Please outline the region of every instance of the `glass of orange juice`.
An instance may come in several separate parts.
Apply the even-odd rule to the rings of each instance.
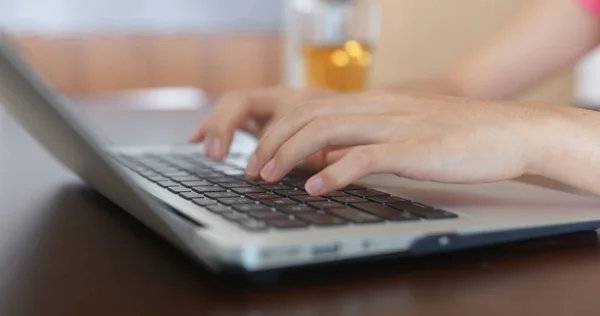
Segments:
[[[296,0],[296,27],[298,32],[299,54],[301,63],[300,72],[302,86],[329,89],[342,92],[353,92],[365,90],[368,84],[369,74],[373,60],[374,47],[379,35],[379,6],[366,0]]]

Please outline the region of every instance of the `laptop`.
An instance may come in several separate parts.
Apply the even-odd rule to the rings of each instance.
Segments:
[[[316,197],[308,195],[303,189],[307,175],[300,171],[294,171],[277,183],[247,180],[242,172],[249,154],[234,150],[224,161],[214,161],[204,157],[201,145],[185,145],[113,147],[102,143],[66,99],[55,91],[13,50],[5,43],[0,43],[0,103],[46,150],[88,184],[173,245],[216,274],[239,273],[246,275],[319,265],[398,256],[420,256],[585,230],[594,230],[600,226],[600,201],[593,197],[552,190],[515,181],[507,181],[477,185],[448,185],[408,180],[389,175],[372,176],[326,196]]]

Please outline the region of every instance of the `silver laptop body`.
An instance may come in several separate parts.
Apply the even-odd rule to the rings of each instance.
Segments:
[[[358,184],[456,214],[456,218],[437,220],[386,221],[369,224],[352,223],[336,226],[311,225],[301,229],[285,229],[271,228],[259,231],[249,231],[213,212],[173,193],[117,162],[112,156],[122,154],[133,156],[149,154],[188,155],[203,156],[199,146],[177,145],[170,146],[110,148],[100,142],[73,110],[68,101],[52,89],[5,43],[0,43],[0,102],[25,129],[58,160],[91,186],[154,231],[216,273],[235,271],[247,273],[318,264],[391,255],[415,255],[436,253],[583,230],[593,230],[600,226],[600,201],[595,198],[556,191],[513,181],[479,185],[445,185],[405,180],[392,176],[373,176],[365,179]],[[243,167],[246,156],[233,155],[226,161],[231,166]]]

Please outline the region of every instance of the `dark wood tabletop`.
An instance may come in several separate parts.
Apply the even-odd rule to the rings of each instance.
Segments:
[[[210,274],[79,180],[54,160],[10,118],[0,112],[0,315],[410,315],[600,315],[600,256],[597,233],[588,232],[415,259],[398,259],[299,271],[282,276],[278,281],[259,285],[244,284],[223,279]],[[150,143],[165,142],[181,138],[183,142],[204,109],[173,109],[169,110],[105,107],[94,105],[85,110],[106,138],[118,143]]]

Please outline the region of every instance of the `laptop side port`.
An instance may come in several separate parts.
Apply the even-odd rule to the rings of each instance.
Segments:
[[[340,249],[340,245],[336,243],[337,244],[328,244],[316,246],[312,248],[312,254],[315,256],[319,256],[334,255],[338,253]]]
[[[268,260],[282,260],[289,259],[295,257],[300,254],[300,249],[296,247],[280,247],[276,248],[272,248],[263,250],[261,255],[263,259]]]

